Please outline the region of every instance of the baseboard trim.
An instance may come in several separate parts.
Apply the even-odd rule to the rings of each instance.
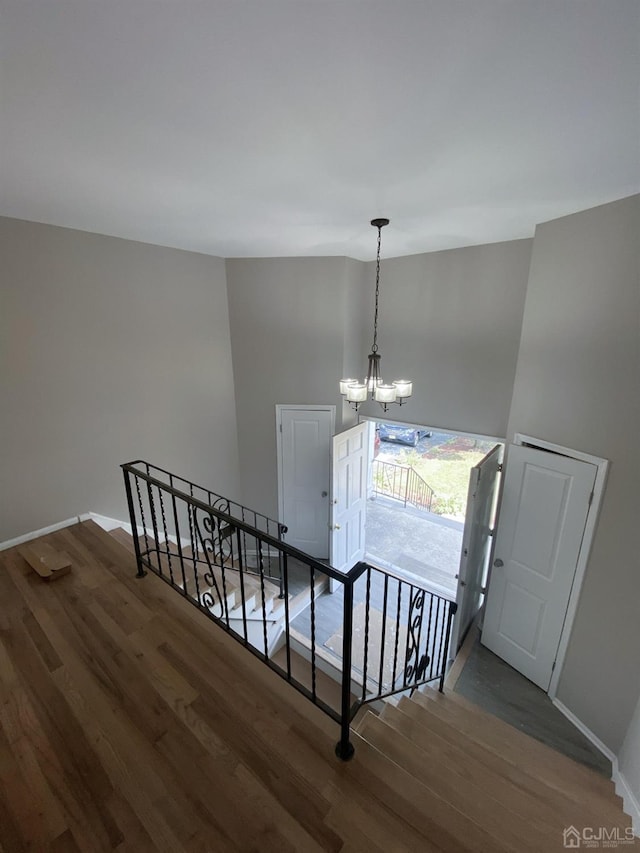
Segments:
[[[29,532],[18,537],[0,543],[0,551],[5,550],[49,534],[81,522],[92,520],[107,532],[116,528],[122,527],[131,534],[132,532],[130,523],[91,512],[86,512],[65,520],[43,528]],[[139,533],[143,532],[141,527]]]
[[[572,712],[557,698],[553,698],[552,703],[612,764],[612,778],[616,792],[623,800],[624,810],[632,819],[634,834],[640,838],[640,804],[630,787],[624,775],[620,770],[617,756]]]
[[[557,698],[552,698],[552,703],[597,749],[608,759],[611,761],[612,765],[617,765],[617,757],[584,723]]]
[[[107,532],[120,527],[127,529],[127,532],[131,533],[131,524],[114,518],[104,516],[93,512],[88,512],[79,517],[81,521],[92,520]]]
[[[43,528],[29,532],[18,537],[0,543],[0,552],[16,546],[76,524],[84,519],[80,516],[75,516],[65,520]]]
[[[623,800],[625,812],[631,817],[632,821],[634,835],[640,838],[640,803],[631,789],[626,778],[617,767],[613,778],[616,788],[616,792]]]

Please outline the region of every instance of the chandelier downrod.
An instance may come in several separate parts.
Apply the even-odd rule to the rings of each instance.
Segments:
[[[377,336],[378,330],[380,278],[381,230],[391,221],[387,218],[378,218],[371,220],[370,224],[378,230],[376,264],[375,298],[373,340],[371,351],[368,357],[368,367],[367,374],[363,383],[351,378],[340,380],[340,392],[357,412],[360,403],[366,401],[368,392],[372,400],[379,402],[386,413],[390,403],[397,403],[401,406],[412,393],[412,382],[408,380],[394,380],[392,384],[384,384],[381,373],[380,364],[381,357],[378,352]]]

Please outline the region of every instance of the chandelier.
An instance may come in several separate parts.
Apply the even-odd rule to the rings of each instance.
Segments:
[[[386,413],[390,404],[395,403],[401,405],[412,395],[412,381],[396,379],[390,384],[385,384],[382,379],[380,364],[381,357],[378,351],[377,339],[380,271],[381,229],[390,223],[388,218],[378,218],[371,221],[371,225],[378,229],[376,272],[374,326],[373,342],[371,352],[368,357],[368,368],[366,377],[362,383],[356,379],[348,378],[340,380],[340,392],[357,412],[360,403],[366,401],[368,393],[371,399],[379,402]]]

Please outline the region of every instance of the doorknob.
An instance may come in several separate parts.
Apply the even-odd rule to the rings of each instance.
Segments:
[[[341,528],[342,527],[338,524],[337,524],[333,526],[335,530],[340,530]]]
[[[494,566],[497,567],[502,567],[504,566],[504,562],[499,558],[498,557],[495,561],[494,559]]]
[[[326,491],[322,491],[321,495],[323,498],[328,496],[328,492]]]

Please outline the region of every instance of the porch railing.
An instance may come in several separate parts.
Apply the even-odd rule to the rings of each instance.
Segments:
[[[375,459],[372,467],[373,481],[373,488],[375,493],[401,501],[405,507],[408,503],[420,509],[431,511],[435,492],[431,487],[413,468],[392,463],[383,460]]]
[[[355,752],[350,740],[350,724],[360,706],[437,680],[443,688],[455,603],[388,572],[361,562],[344,574],[289,545],[282,538],[285,528],[276,522],[144,461],[122,464],[139,578],[155,573],[340,725],[336,754],[345,761]],[[325,694],[317,674],[332,660],[340,675],[339,703]],[[308,658],[304,672],[292,667],[292,644],[301,632],[307,639]],[[322,594],[322,580],[335,581],[333,594]]]

